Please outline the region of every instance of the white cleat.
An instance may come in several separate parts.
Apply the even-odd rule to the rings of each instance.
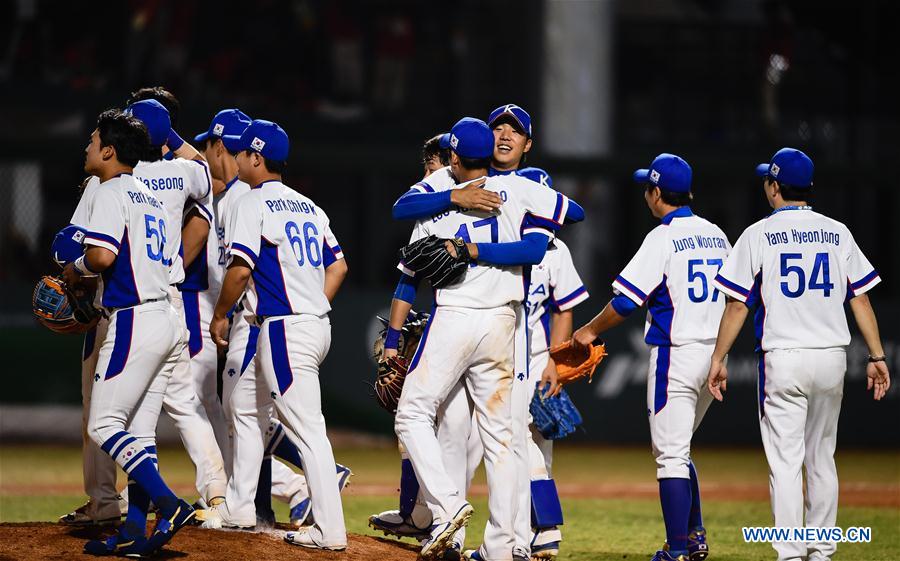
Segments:
[[[286,532],[283,540],[289,544],[312,549],[319,549],[333,551],[342,551],[346,549],[346,544],[328,545],[319,544],[310,534],[309,529],[306,528],[295,531]]]

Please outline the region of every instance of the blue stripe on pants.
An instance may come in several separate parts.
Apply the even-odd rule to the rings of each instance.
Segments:
[[[285,320],[271,321],[269,327],[269,341],[273,364],[280,394],[283,395],[291,387],[293,380],[293,375],[289,359],[286,340],[285,325]]]
[[[199,293],[192,291],[183,291],[182,295],[184,306],[184,312],[186,324],[189,334],[189,340],[188,344],[190,355],[192,358],[201,351],[203,346],[203,335],[201,326],[199,304]]]
[[[658,351],[656,366],[654,401],[654,414],[659,413],[665,406],[667,402],[667,397],[668,376],[670,365],[670,359],[671,347],[666,345],[656,347]]]
[[[115,325],[115,336],[114,345],[104,378],[108,380],[120,374],[124,369],[130,350],[132,339],[134,316],[134,308],[128,308],[116,312]]]

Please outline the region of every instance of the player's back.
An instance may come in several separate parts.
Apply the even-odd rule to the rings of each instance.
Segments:
[[[298,314],[325,315],[331,310],[330,305],[324,293],[325,268],[340,254],[340,249],[331,232],[328,216],[313,201],[278,181],[273,180],[262,183],[240,198],[238,206],[232,216],[234,231],[225,235],[230,239],[230,252],[255,263],[253,274],[253,287],[256,294],[255,313],[260,316],[276,316]]]
[[[181,249],[181,232],[184,214],[190,200],[198,201],[197,207],[211,222],[212,218],[209,206],[209,199],[211,195],[211,184],[206,164],[198,161],[179,159],[161,160],[151,162],[139,162],[134,169],[134,177],[142,181],[145,185],[163,205],[168,218],[167,224],[172,224],[166,232],[167,247],[171,251],[172,271],[171,280],[172,284],[181,283],[185,277]]]
[[[455,207],[417,224],[418,235],[425,236],[432,234],[442,238],[459,237],[471,243],[506,243],[520,241],[523,235],[532,231],[543,231],[551,238],[564,214],[566,200],[564,196],[527,179],[515,176],[496,176],[487,178],[483,188],[498,193],[503,201],[501,208],[495,212],[477,211]],[[480,263],[470,266],[462,281],[453,285],[436,291],[435,298],[437,304],[476,308],[492,308],[523,300],[527,288],[522,266],[501,266]],[[461,189],[469,182],[455,186]]]
[[[878,275],[859,250],[851,234],[845,225],[806,207],[785,207],[747,229],[743,236],[749,236],[751,259],[760,269],[754,281],[758,286],[761,307],[759,331],[763,350],[802,348],[827,348],[847,345],[851,341],[844,306],[849,291],[864,289],[878,281]]]
[[[118,254],[112,266],[102,272],[103,286],[102,305],[109,308],[129,307],[144,302],[166,298],[169,284],[169,267],[166,257],[168,253],[166,246],[167,241],[162,232],[167,231],[167,216],[160,201],[139,181],[128,173],[98,185],[95,194],[89,222],[90,231],[85,238],[85,244],[103,247]]]

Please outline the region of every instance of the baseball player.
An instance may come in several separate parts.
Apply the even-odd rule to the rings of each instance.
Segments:
[[[271,425],[267,414],[263,428],[257,420],[256,380],[253,359],[257,345],[246,345],[248,340],[256,341],[258,328],[247,320],[243,304],[239,306],[233,316],[223,380],[222,401],[231,434],[242,442],[242,453],[234,458],[231,448],[231,437],[223,453],[229,473],[229,486],[226,492],[226,502],[232,507],[229,511],[231,519],[223,521],[226,525],[248,527],[256,524],[257,516],[271,525],[275,521],[269,493],[261,490],[271,488],[273,495],[291,505],[293,522],[303,522],[311,509],[305,478],[278,461],[267,457],[261,470],[258,464],[248,467],[253,458],[262,457],[264,447],[263,434],[273,435],[277,427]],[[225,109],[215,115],[207,131],[193,138],[202,147],[215,183],[222,186],[214,198],[216,229],[216,250],[210,252],[210,260],[216,255],[214,263],[210,270],[217,280],[209,282],[220,288],[225,272],[225,238],[226,224],[238,199],[250,191],[250,185],[238,179],[238,170],[235,158],[239,137],[252,120],[238,109]],[[218,299],[219,288],[207,293],[210,300]],[[286,438],[272,448],[285,447],[290,444]],[[245,386],[242,391],[234,393],[239,382]],[[216,301],[209,303],[210,318]],[[269,401],[265,410],[272,412],[273,404]],[[255,517],[252,501],[256,496]],[[263,482],[259,483],[259,476],[263,474]],[[235,428],[235,422],[241,426],[239,430]],[[207,321],[205,329],[209,333]]]
[[[504,206],[499,214],[459,209],[435,216],[432,221],[419,223],[413,238],[431,235],[462,238],[475,264],[461,282],[436,291],[436,306],[410,368],[395,420],[396,431],[411,460],[428,501],[435,505],[435,524],[420,553],[427,559],[443,554],[457,530],[467,522],[473,509],[464,498],[464,486],[450,478],[441,457],[441,446],[434,431],[437,409],[463,378],[476,410],[480,435],[484,445],[490,492],[489,497],[490,517],[481,554],[489,558],[511,559],[515,542],[512,527],[515,514],[516,468],[512,461],[513,414],[510,399],[514,377],[525,376],[527,357],[522,301],[525,297],[523,263],[538,263],[543,256],[549,240],[562,221],[568,200],[562,195],[516,176],[487,178],[483,188],[498,194]],[[451,165],[455,179],[466,182],[485,175],[494,146],[493,134],[483,121],[465,117],[450,132]],[[427,345],[429,337],[442,342],[438,345]]]
[[[310,548],[341,550],[346,548],[346,532],[332,449],[326,434],[321,405],[318,369],[330,346],[330,326],[327,314],[347,271],[342,252],[331,230],[327,215],[309,199],[282,184],[281,176],[289,151],[288,136],[281,127],[269,121],[254,120],[238,138],[236,159],[240,179],[253,186],[239,201],[232,215],[233,228],[225,227],[229,263],[210,329],[214,342],[227,347],[228,313],[238,301],[252,277],[254,323],[260,327],[255,360],[263,387],[257,387],[257,396],[270,395],[289,439],[298,444],[310,492],[314,525],[285,535],[287,543]],[[235,457],[242,455],[236,445]]]
[[[776,527],[835,527],[839,492],[834,455],[846,364],[846,346],[851,342],[843,304],[849,299],[850,307],[870,353],[867,369],[868,389],[874,389],[874,398],[879,401],[890,387],[890,378],[874,312],[866,294],[881,280],[845,225],[816,212],[809,206],[813,193],[813,162],[802,151],[785,147],[774,154],[769,163],[760,164],[755,171],[762,176],[765,196],[773,212],[744,231],[714,282],[728,298],[708,373],[709,391],[722,401],[727,379],[725,359],[754,301],[756,305],[755,321],[759,355],[759,410],[761,435],[768,463],[773,516]],[[774,542],[779,560],[829,560],[836,550],[835,542]],[[806,472],[804,501],[803,468]]]
[[[449,166],[449,148],[441,145],[441,140],[444,135],[436,135],[425,142],[422,149],[422,162],[424,169],[424,174],[423,179],[442,168]]]
[[[62,273],[67,284],[77,285],[83,276],[101,275],[102,281],[98,299],[108,319],[108,329],[100,348],[91,394],[87,431],[92,440],[128,474],[130,494],[128,514],[118,533],[106,540],[93,540],[85,544],[85,552],[96,555],[147,555],[158,550],[195,515],[191,506],[171,493],[156,468],[155,429],[168,381],[185,348],[184,330],[179,328],[181,320],[169,304],[170,261],[175,251],[164,243],[167,217],[161,203],[143,183],[132,176],[133,169],[149,149],[146,128],[136,119],[114,109],[101,114],[86,151],[85,170],[99,179],[88,215],[85,254],[66,266]],[[149,539],[145,537],[147,513],[151,499],[159,510],[156,527]]]
[[[651,213],[662,222],[648,234],[636,254],[612,283],[615,295],[600,313],[573,334],[573,344],[583,346],[593,342],[601,334],[619,324],[638,307],[648,303],[645,341],[650,347],[650,363],[648,373],[647,404],[653,454],[656,460],[659,491],[667,538],[665,546],[655,554],[652,561],[698,561],[706,558],[708,551],[702,520],[697,473],[690,456],[691,439],[713,398],[704,388],[715,337],[726,299],[711,284],[731,248],[726,236],[719,227],[691,212],[691,168],[685,160],[672,154],[659,154],[648,168],[634,172],[634,181],[645,187],[644,196]]]
[[[128,106],[125,110],[144,123],[150,136],[151,148],[146,157],[135,167],[134,175],[153,192],[163,205],[173,227],[159,234],[175,248],[170,265],[172,285],[170,299],[177,312],[185,318],[182,296],[176,286],[185,280],[185,265],[190,267],[199,255],[205,255],[210,225],[212,221],[211,182],[208,167],[196,150],[173,133],[167,111],[157,100],[149,99]],[[196,468],[196,485],[201,501],[201,506],[219,503],[223,500],[227,481],[221,452],[192,374],[190,353],[186,351],[170,380],[163,405],[178,430],[187,451]],[[167,145],[178,157],[170,161],[162,159],[163,145]],[[182,324],[187,329],[188,321]]]

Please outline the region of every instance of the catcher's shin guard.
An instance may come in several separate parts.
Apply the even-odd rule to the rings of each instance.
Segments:
[[[562,509],[558,493],[553,479],[540,479],[531,481],[531,485],[532,527],[538,529],[551,528],[563,524],[563,518]]]

